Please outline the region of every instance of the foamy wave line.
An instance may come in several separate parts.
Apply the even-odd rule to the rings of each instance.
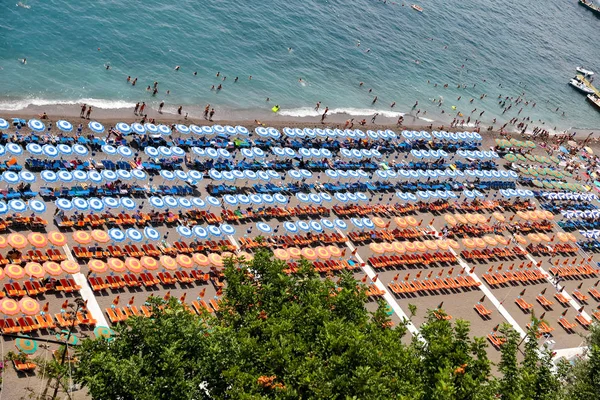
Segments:
[[[30,106],[38,106],[65,105],[73,105],[86,104],[96,108],[105,109],[114,109],[133,108],[136,103],[120,100],[108,100],[102,99],[84,98],[76,100],[52,100],[36,98],[28,99],[12,101],[0,101],[0,110],[13,111],[22,110]]]
[[[343,114],[351,116],[370,116],[377,113],[381,116],[391,118],[397,118],[406,114],[405,113],[382,110],[372,109],[350,108],[333,108],[328,111],[328,114]],[[278,112],[280,115],[294,117],[317,117],[322,115],[323,109],[317,111],[313,108],[307,107],[286,110],[284,109]]]

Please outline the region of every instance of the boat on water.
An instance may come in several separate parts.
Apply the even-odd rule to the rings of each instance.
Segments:
[[[586,69],[582,67],[577,67],[576,70],[581,73],[585,76],[590,76],[594,75],[594,72]]]
[[[587,100],[590,102],[600,111],[600,98],[599,98],[596,96],[591,94],[587,96]]]
[[[413,4],[412,3],[411,8],[417,11],[422,13],[423,12],[423,8],[417,5]]]
[[[582,82],[574,78],[570,80],[569,84],[576,89],[586,94],[593,94],[594,90],[590,88]]]
[[[585,7],[591,11],[598,16],[600,16],[600,7],[596,5],[590,0],[579,0],[579,4]]]

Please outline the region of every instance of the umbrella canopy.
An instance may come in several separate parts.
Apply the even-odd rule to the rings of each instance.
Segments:
[[[22,298],[19,302],[19,307],[22,313],[30,316],[38,314],[41,310],[39,303],[35,300],[27,296]]]
[[[80,272],[80,266],[77,262],[69,260],[63,260],[60,265],[62,269],[65,273],[72,274],[74,274]]]
[[[15,344],[18,350],[23,353],[29,355],[33,354],[37,351],[38,347],[38,342],[32,339],[20,337],[15,340]]]
[[[115,337],[115,332],[111,329],[107,327],[103,326],[97,326],[94,330],[94,336],[98,339],[104,339],[111,340],[114,335]]]
[[[107,271],[107,266],[105,262],[101,260],[97,259],[91,259],[88,263],[88,267],[92,272],[99,273],[103,273]]]
[[[7,241],[7,242],[10,246],[14,248],[21,249],[27,246],[28,243],[26,237],[21,234],[17,233],[13,233],[8,236]]]
[[[91,235],[84,231],[75,231],[73,234],[73,238],[77,243],[85,245],[91,243],[92,239]]]
[[[63,270],[59,264],[55,262],[51,261],[48,261],[43,264],[44,269],[49,275],[54,276],[58,276],[62,274]]]
[[[44,247],[48,244],[48,240],[46,236],[38,232],[33,232],[29,234],[28,234],[27,238],[29,242],[32,246],[40,248]]]

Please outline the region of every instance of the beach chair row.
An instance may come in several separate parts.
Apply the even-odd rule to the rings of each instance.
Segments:
[[[423,236],[423,232],[412,228],[406,229],[395,229],[393,230],[385,229],[366,231],[352,232],[348,232],[348,238],[355,243],[361,243],[375,241],[392,241],[400,239],[406,240],[419,238]]]
[[[598,272],[599,271],[586,264],[578,266],[570,267],[553,267],[549,269],[550,273],[554,276],[562,277],[583,276],[597,276]]]
[[[346,205],[337,205],[332,207],[332,211],[339,216],[349,216],[347,217],[356,216],[376,215],[385,216],[400,216],[420,211],[420,207],[416,204],[389,204],[361,205],[350,204]],[[424,212],[433,211],[431,208],[437,208],[426,204]],[[448,203],[445,204],[449,207]]]
[[[536,269],[527,269],[519,271],[511,271],[490,273],[486,273],[481,276],[483,280],[485,280],[488,285],[493,286],[500,285],[512,282],[519,282],[523,283],[528,282],[533,283],[541,281],[546,279],[546,275],[540,271]]]
[[[58,327],[63,328],[67,328],[71,326],[83,326],[94,327],[97,321],[90,315],[92,314],[88,311],[77,313],[76,318],[72,318],[70,314],[64,313],[58,313],[53,316],[50,314],[40,314],[33,316],[24,316],[11,318],[9,317],[0,319],[0,332],[8,334],[27,334],[41,330],[53,330]]]
[[[185,271],[186,270],[176,271],[173,275],[169,272],[158,272],[155,277],[152,273],[148,272],[142,273],[138,275],[132,274],[125,274],[121,276],[117,275],[108,275],[103,278],[98,276],[96,277],[90,276],[88,280],[93,291],[97,292],[109,289],[117,290],[122,288],[129,287],[133,288],[142,286],[147,287],[154,287],[160,284],[165,285],[173,285],[177,283],[191,284],[196,282],[207,283],[210,279],[210,274],[195,270]]]
[[[284,235],[268,237],[264,242],[259,242],[252,238],[248,238],[242,237],[238,238],[241,248],[246,250],[264,247],[270,248],[283,246],[286,247],[305,247],[317,244],[330,245],[342,243],[345,243],[346,239],[343,235],[333,232],[335,233],[324,233],[304,236],[302,235]]]
[[[481,250],[473,250],[471,251],[463,250],[460,254],[462,258],[468,261],[475,261],[506,258],[515,257],[524,257],[527,253],[520,248],[516,246],[511,248],[507,247],[489,248]]]
[[[23,286],[18,282],[12,282],[4,284],[5,293],[10,297],[17,298],[27,295],[33,297],[39,294],[43,294],[50,290],[67,293],[71,293],[80,290],[81,286],[75,283],[74,278],[61,278],[55,280],[54,283],[49,283],[42,285],[38,280],[27,280],[23,281]]]
[[[458,276],[456,277],[440,278],[408,281],[402,281],[395,283],[390,283],[389,288],[396,294],[400,294],[426,292],[430,293],[442,290],[454,290],[463,288],[468,289],[477,288],[481,284],[475,281],[471,276]]]
[[[316,271],[323,274],[333,272],[337,272],[345,270],[351,271],[359,268],[358,263],[354,263],[350,264],[347,260],[328,260],[324,261],[315,261],[312,263]],[[299,270],[299,264],[295,262],[287,262],[288,268],[283,271],[289,274],[297,273]]]
[[[553,246],[550,246],[546,244],[538,244],[536,245],[530,244],[526,247],[527,251],[534,255],[540,255],[549,256],[565,254],[572,254],[578,252],[578,248],[571,244],[567,244],[559,243]]]
[[[271,206],[259,211],[247,210],[235,210],[223,209],[221,212],[221,218],[226,221],[230,222],[241,221],[239,222],[261,219],[299,217],[319,217],[321,218],[330,216],[330,211],[328,208],[320,206],[319,207],[309,206],[283,207]]]
[[[53,261],[58,262],[66,260],[66,255],[59,250],[55,248],[51,248],[43,252],[40,250],[29,250],[23,253],[20,258],[16,258],[10,257],[7,258],[0,254],[0,265],[6,265],[10,263],[19,264],[29,262],[35,262],[42,263],[48,261]]]
[[[372,266],[377,269],[402,267],[411,265],[424,266],[428,266],[433,264],[446,263],[453,264],[457,262],[456,256],[450,252],[435,252],[433,253],[409,254],[386,256],[376,256],[368,258],[368,263]]]

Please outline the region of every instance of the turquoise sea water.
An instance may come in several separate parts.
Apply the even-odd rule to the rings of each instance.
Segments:
[[[522,114],[547,121],[546,127],[600,127],[600,114],[587,104],[585,97],[566,85],[579,64],[600,73],[600,51],[593,33],[600,29],[600,19],[576,4],[576,0],[549,0],[542,2],[467,0],[413,0],[425,9],[421,15],[406,5],[370,0],[288,0],[284,1],[178,0],[167,2],[156,0],[99,0],[84,3],[64,0],[23,0],[30,8],[17,7],[14,1],[0,1],[0,109],[15,110],[30,104],[75,103],[84,100],[102,108],[128,107],[137,101],[157,103],[164,99],[170,111],[178,105],[215,105],[220,110],[268,109],[277,102],[285,115],[318,115],[311,109],[318,100],[334,111],[357,113],[361,110],[408,112],[417,99],[427,118],[446,118],[453,105],[468,115],[472,109],[485,110],[484,122],[503,113],[497,102],[498,95],[515,97],[525,91],[526,98],[537,103],[536,108],[526,107]],[[154,98],[144,88],[158,80],[160,93]],[[139,77],[136,87],[126,84],[126,76]],[[518,106],[503,116],[508,120],[517,114]],[[209,88],[220,83],[224,86],[219,93]],[[429,99],[444,99],[440,108]],[[373,96],[378,96],[377,104],[371,105]],[[27,66],[17,60],[27,57]],[[219,70],[225,81],[215,76]],[[484,92],[489,96],[479,101]]]

